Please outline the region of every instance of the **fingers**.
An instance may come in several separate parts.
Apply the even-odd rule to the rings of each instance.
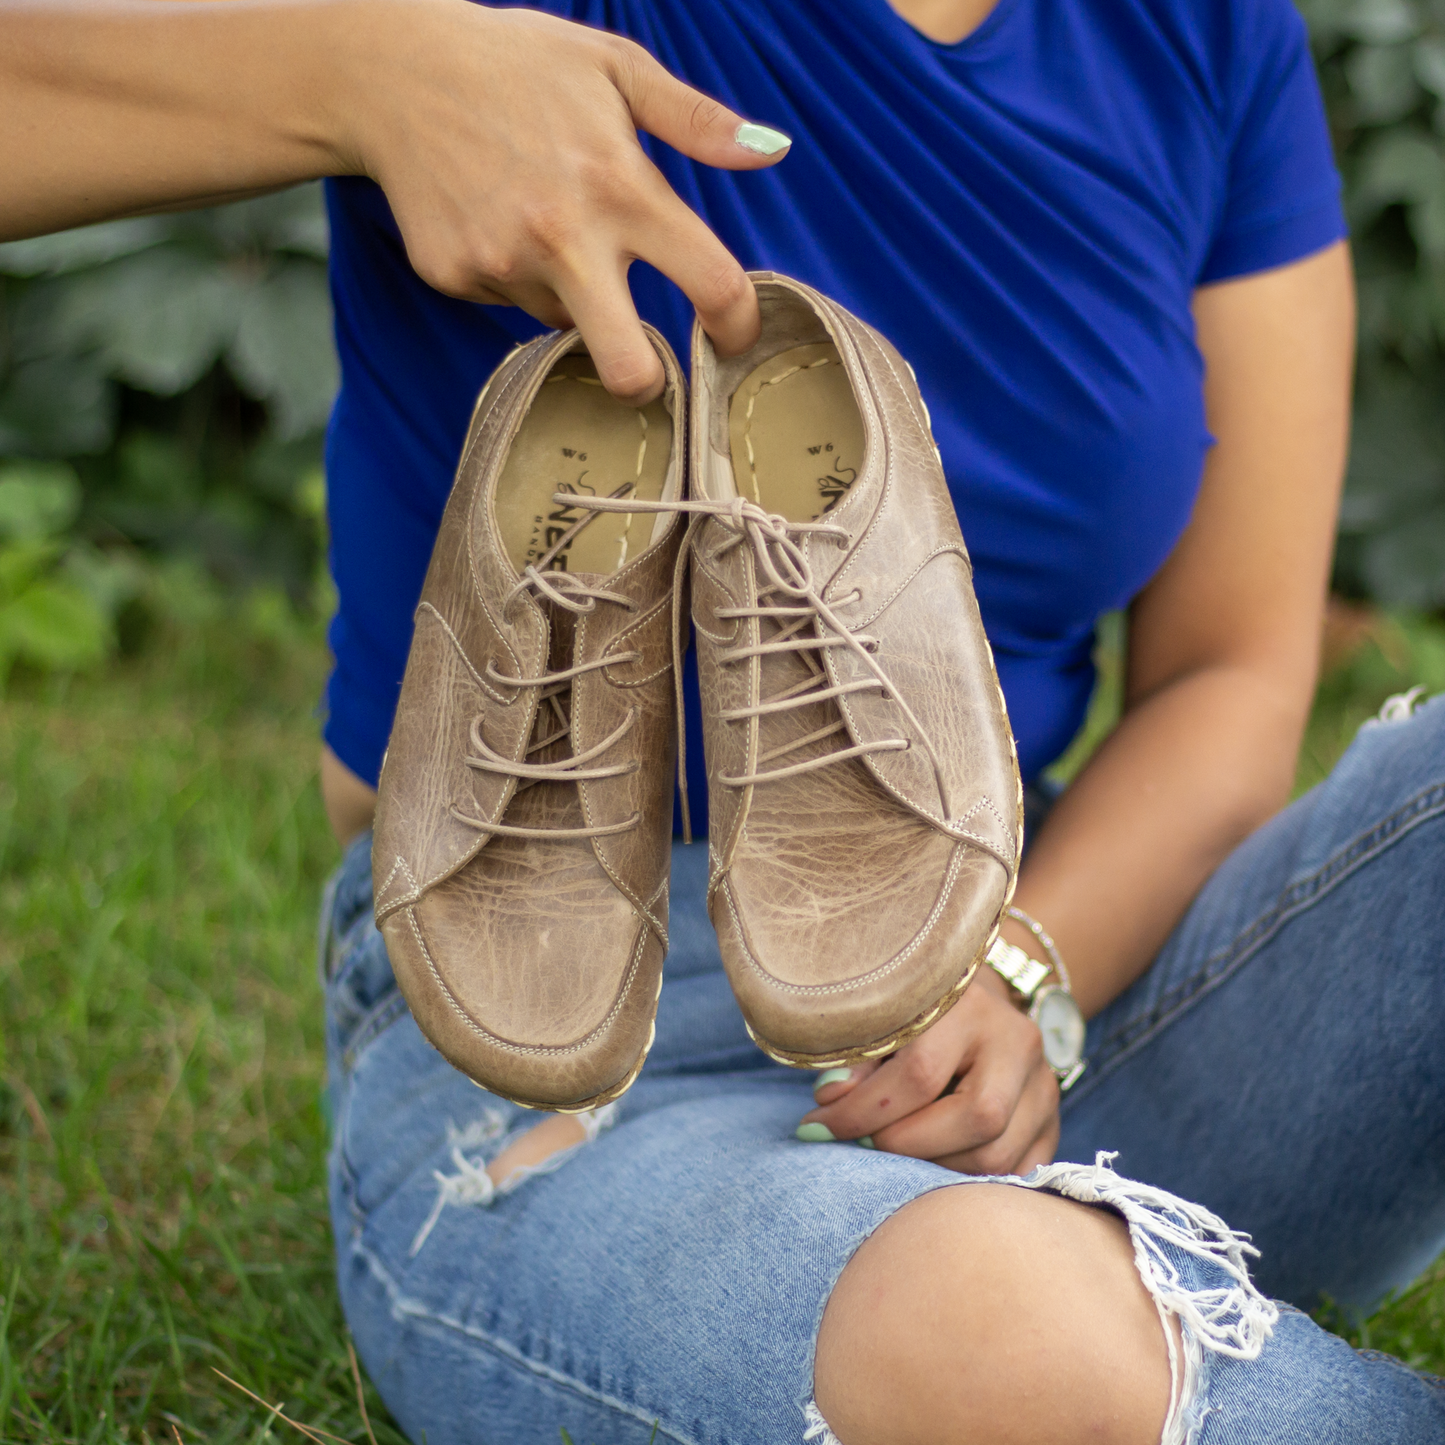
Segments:
[[[815,1079],[813,1087],[815,1101],[820,1105],[829,1105],[836,1102],[850,1092],[879,1067],[877,1061],[868,1061],[848,1067],[840,1067],[826,1070]]]
[[[756,291],[745,270],[699,218],[658,177],[666,197],[642,228],[643,242],[638,254],[675,282],[693,304],[701,323],[720,355],[733,357],[755,344],[761,332],[761,318]]]
[[[611,78],[629,107],[635,124],[692,159],[717,167],[742,170],[763,168],[779,162],[787,153],[792,139],[769,126],[748,122],[727,107],[678,80],[644,50],[631,42],[619,42],[612,51]]]
[[[997,1137],[982,1141],[972,1148],[933,1156],[934,1162],[959,1172],[984,1175],[1025,1172],[1035,1164],[1051,1161],[1058,1139],[1058,1089],[1052,1073],[1044,1067],[1033,1073],[1007,1125]],[[892,1148],[881,1143],[878,1147]]]
[[[641,404],[659,395],[664,370],[638,319],[627,283],[628,266],[643,257],[674,280],[688,296],[720,354],[733,355],[752,345],[761,330],[757,296],[740,264],[678,197],[642,150],[636,131],[644,128],[697,161],[738,170],[772,165],[787,152],[788,137],[749,122],[680,81],[631,40],[533,12],[476,6],[425,7],[414,34],[404,36],[415,82],[402,105],[382,101],[365,106],[347,143],[358,169],[383,184],[417,274],[444,293],[490,304],[515,304],[552,327],[579,326],[605,386],[622,399]]]
[[[971,1154],[1007,1139],[1019,1146],[1009,1165],[1033,1142],[1053,1104],[1039,1094],[1037,1082],[1042,1062],[1041,1047],[1025,1038],[978,1049],[953,1091],[873,1135],[877,1148],[929,1160]],[[1044,1068],[1043,1078],[1051,1083],[1052,1075]]]
[[[836,1101],[805,1115],[805,1122],[823,1123],[838,1140],[873,1135],[929,1104],[943,1094],[953,1076],[967,1068],[978,1040],[970,1013],[960,1013],[970,996],[966,995],[957,1008],[929,1030],[885,1061]]]
[[[1017,1174],[1023,1175],[1052,1162],[1057,1152],[1060,1135],[1060,1122],[1057,1110],[1055,1110],[1038,1138],[1011,1171]]]
[[[1051,1159],[1058,1142],[1058,1086],[1044,1059],[1038,1027],[1015,1007],[1002,986],[994,990],[987,982],[967,993],[953,1010],[918,1039],[885,1061],[827,1071],[814,1082],[818,1107],[805,1117],[802,1138],[870,1139],[877,1149],[930,1160],[963,1172],[986,1174],[1022,1172]]]
[[[663,390],[665,379],[662,361],[643,329],[627,285],[625,262],[608,264],[605,260],[579,273],[574,269],[558,286],[559,299],[582,334],[602,384],[618,398],[641,406],[656,398]]]

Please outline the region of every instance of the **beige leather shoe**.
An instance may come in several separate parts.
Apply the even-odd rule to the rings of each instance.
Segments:
[[[719,359],[700,327],[694,332],[691,508],[704,513],[691,548],[692,609],[702,687],[710,814],[710,910],[730,980],[754,1038],[775,1060],[807,1068],[844,1063],[889,1052],[926,1028],[959,998],[991,943],[1016,879],[1022,824],[1022,794],[1011,730],[971,584],[971,567],[911,369],[884,338],[821,294],[783,276],[755,274],[763,315],[763,338],[743,357]]]
[[[593,496],[671,502],[683,494],[685,387],[675,358],[659,334],[648,330],[667,371],[665,397],[640,410],[619,403],[603,389],[577,332],[548,335],[515,351],[490,379],[478,402],[424,586],[393,731],[380,782],[373,851],[376,917],[402,991],[423,1032],[451,1062],[487,1089],[527,1106],[577,1112],[618,1097],[636,1077],[651,1044],[666,936],[676,717],[672,670],[673,586],[683,527],[676,514],[599,513],[588,508]]]

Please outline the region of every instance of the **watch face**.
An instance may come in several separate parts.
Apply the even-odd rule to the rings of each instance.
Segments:
[[[1039,999],[1034,1015],[1042,1034],[1044,1056],[1053,1069],[1069,1069],[1078,1062],[1083,1052],[1086,1027],[1081,1011],[1071,995],[1057,987],[1044,992]]]

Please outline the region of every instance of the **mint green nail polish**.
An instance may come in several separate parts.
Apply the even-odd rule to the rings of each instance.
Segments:
[[[768,126],[750,122],[742,122],[735,132],[735,143],[744,149],[763,156],[773,156],[791,146],[792,141],[789,136]]]
[[[868,1150],[874,1150],[876,1147],[871,1136],[861,1136],[855,1141],[859,1146]]]
[[[826,1070],[814,1081],[813,1088],[815,1095],[824,1088],[830,1085],[847,1081],[853,1077],[853,1069],[844,1067],[837,1067]]]
[[[835,1142],[835,1136],[827,1126],[819,1122],[807,1122],[799,1125],[796,1130],[796,1137],[802,1142]]]

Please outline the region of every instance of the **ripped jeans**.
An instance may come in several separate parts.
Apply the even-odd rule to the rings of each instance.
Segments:
[[[810,1076],[772,1064],[750,1044],[723,975],[703,903],[706,846],[674,848],[671,940],[654,1049],[635,1087],[592,1121],[582,1142],[494,1190],[483,1169],[540,1117],[481,1092],[425,1043],[399,995],[371,917],[368,839],[353,844],[329,889],[321,923],[334,1135],[329,1178],[342,1302],[364,1362],[395,1417],[417,1445],[557,1445],[564,1428],[577,1445],[645,1445],[653,1439],[707,1445],[782,1445],[832,1439],[811,1398],[813,1350],[827,1295],[855,1250],[893,1211],[928,1191],[975,1182],[923,1161],[792,1137],[811,1101]],[[1358,1308],[1408,1280],[1445,1246],[1445,698],[1403,720],[1366,726],[1330,778],[1243,843],[1206,885],[1148,973],[1089,1026],[1089,1072],[1065,1100],[1060,1161],[1018,1183],[1119,1210],[1128,1221],[1146,1286],[1182,1331],[1165,1445],[1433,1445],[1445,1443],[1445,1386],[1380,1355],[1356,1352],[1300,1313],[1323,1293]],[[1242,1242],[1216,1215],[1252,1233],[1260,1252],[1249,1279]]]

